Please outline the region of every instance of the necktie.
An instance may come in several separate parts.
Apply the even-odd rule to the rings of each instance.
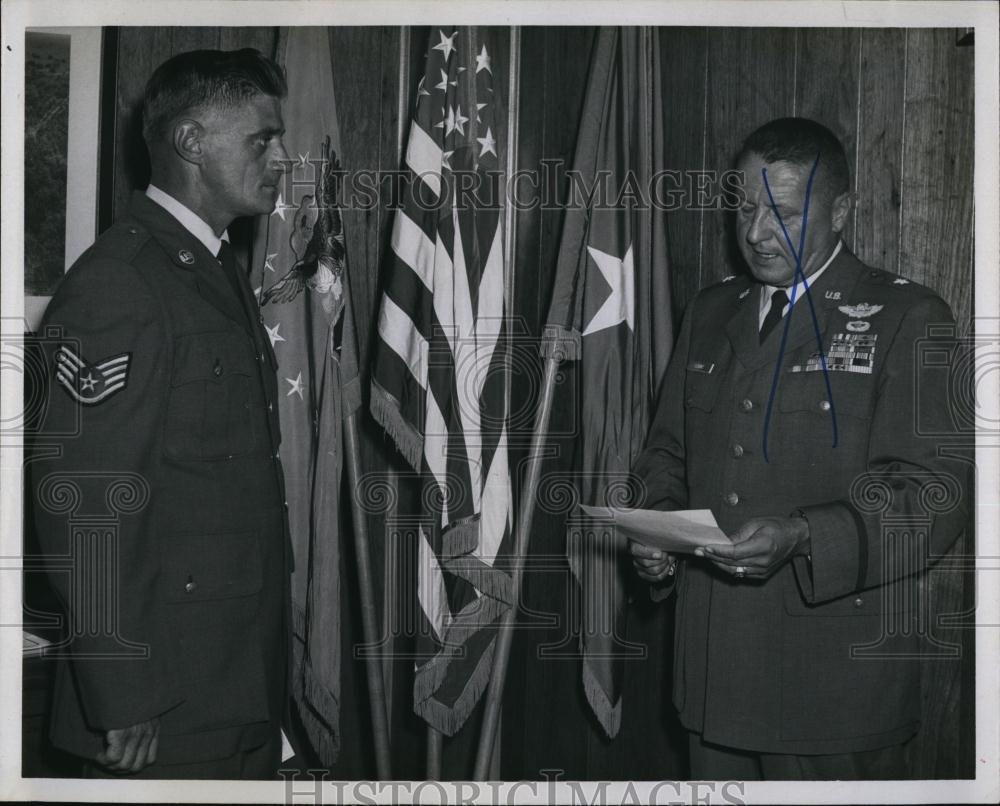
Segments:
[[[781,320],[783,311],[785,306],[788,302],[788,296],[784,289],[779,288],[775,290],[771,297],[770,306],[760,330],[760,343],[763,344],[765,340],[770,333]]]

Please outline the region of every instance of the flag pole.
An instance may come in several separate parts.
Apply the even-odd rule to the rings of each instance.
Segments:
[[[352,514],[356,561],[359,578],[363,635],[366,651],[365,663],[375,747],[376,769],[379,780],[391,780],[390,744],[385,691],[379,657],[374,650],[378,645],[378,634],[376,626],[376,612],[366,515],[359,499],[358,490],[361,475],[360,464],[360,444],[357,421],[357,410],[345,418],[344,427],[348,480],[351,491]]]
[[[427,743],[426,772],[427,780],[434,781],[441,780],[442,768],[443,740],[443,734],[428,724],[427,731]]]
[[[492,758],[512,640],[514,626],[519,605],[524,563],[527,557],[544,445],[547,436],[554,394],[555,380],[561,357],[550,356],[545,359],[541,399],[537,410],[529,457],[528,469],[522,489],[515,533],[515,543],[513,552],[514,564],[512,576],[512,602],[503,619],[496,642],[492,673],[486,697],[485,714],[476,757],[473,780],[486,780]]]

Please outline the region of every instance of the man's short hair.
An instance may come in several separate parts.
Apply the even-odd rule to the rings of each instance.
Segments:
[[[156,69],[146,85],[143,103],[143,136],[149,146],[168,135],[171,124],[185,113],[200,107],[223,109],[230,108],[259,94],[281,98],[287,94],[286,78],[281,67],[255,49],[245,48],[233,51],[199,50],[182,53],[170,58]]]
[[[787,117],[770,121],[754,131],[745,139],[736,161],[738,165],[749,154],[757,154],[767,163],[785,161],[811,168],[818,155],[819,159],[819,171],[824,171],[829,183],[828,188],[835,196],[850,190],[850,174],[845,151],[841,141],[827,128],[814,120],[798,117]]]

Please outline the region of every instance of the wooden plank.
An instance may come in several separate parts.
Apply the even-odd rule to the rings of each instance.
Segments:
[[[903,104],[906,39],[906,30],[866,28],[860,32],[860,53],[861,69],[857,102],[858,128],[857,166],[851,166],[855,173],[856,198],[853,219],[854,251],[865,263],[892,271],[899,271],[898,255],[901,191],[901,160],[903,137]]]
[[[956,47],[954,32],[949,29],[909,29],[906,36],[905,113],[902,177],[902,226],[899,251],[900,273],[923,282],[938,291],[952,305],[962,333],[969,327],[974,282],[971,273],[973,241],[973,48]],[[972,662],[967,654],[956,660],[927,660],[923,666],[923,724],[912,749],[917,771],[926,777],[958,777],[971,771],[971,759],[960,757],[958,749],[968,745],[972,725],[958,718],[972,693],[963,686],[963,665]],[[965,575],[951,573],[929,574],[925,586],[932,615],[959,612],[963,607]],[[941,639],[955,641],[960,637],[952,631],[940,634]],[[956,556],[957,548],[946,556]]]
[[[666,151],[663,164],[666,169],[683,172],[702,171],[705,167],[707,96],[708,41],[710,29],[673,27],[660,29],[661,73],[665,119],[664,126]],[[681,209],[671,211],[667,216],[669,264],[675,322],[680,323],[683,311],[701,287],[702,230],[706,213],[692,205],[690,195],[685,192],[685,200]],[[663,195],[675,186],[664,183]],[[687,188],[687,180],[680,182],[680,188]]]
[[[144,188],[149,180],[149,158],[142,135],[141,106],[145,85],[155,68],[173,54],[170,36],[158,36],[156,29],[141,27],[122,27],[120,31],[118,48],[116,108],[113,217],[117,219],[124,213],[133,189]]]
[[[253,48],[270,57],[274,57],[278,29],[274,27],[252,26],[229,26],[220,29],[218,47],[223,50],[229,50],[241,48]]]
[[[756,128],[772,119],[792,114],[794,99],[793,85],[794,79],[795,31],[790,29],[744,28],[713,28],[709,34],[707,149],[706,168],[722,172],[732,167],[735,155],[745,137]],[[701,285],[705,286],[721,280],[727,275],[746,271],[735,241],[734,214],[721,210],[706,210],[701,266]]]
[[[900,240],[900,273],[931,286],[943,296],[959,317],[960,333],[968,329],[973,287],[970,271],[973,245],[972,184],[974,144],[973,133],[973,48],[956,46],[952,29],[910,29],[907,33],[905,119],[902,182],[903,225]]]
[[[857,162],[858,94],[860,29],[823,29],[805,28],[796,32],[796,59],[794,112],[797,116],[809,118],[823,124],[835,134],[844,146],[850,171],[853,180]],[[847,246],[853,246],[853,216],[851,216],[843,233]]]

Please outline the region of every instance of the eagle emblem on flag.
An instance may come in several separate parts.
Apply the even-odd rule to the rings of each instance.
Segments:
[[[838,310],[843,313],[852,318],[867,318],[879,312],[883,309],[884,305],[875,305],[868,303],[860,303],[857,305],[849,305],[839,306]]]
[[[126,387],[127,383],[131,357],[131,353],[124,353],[93,363],[87,361],[69,346],[62,345],[56,353],[56,379],[73,399],[85,405],[92,405],[102,402]]]

